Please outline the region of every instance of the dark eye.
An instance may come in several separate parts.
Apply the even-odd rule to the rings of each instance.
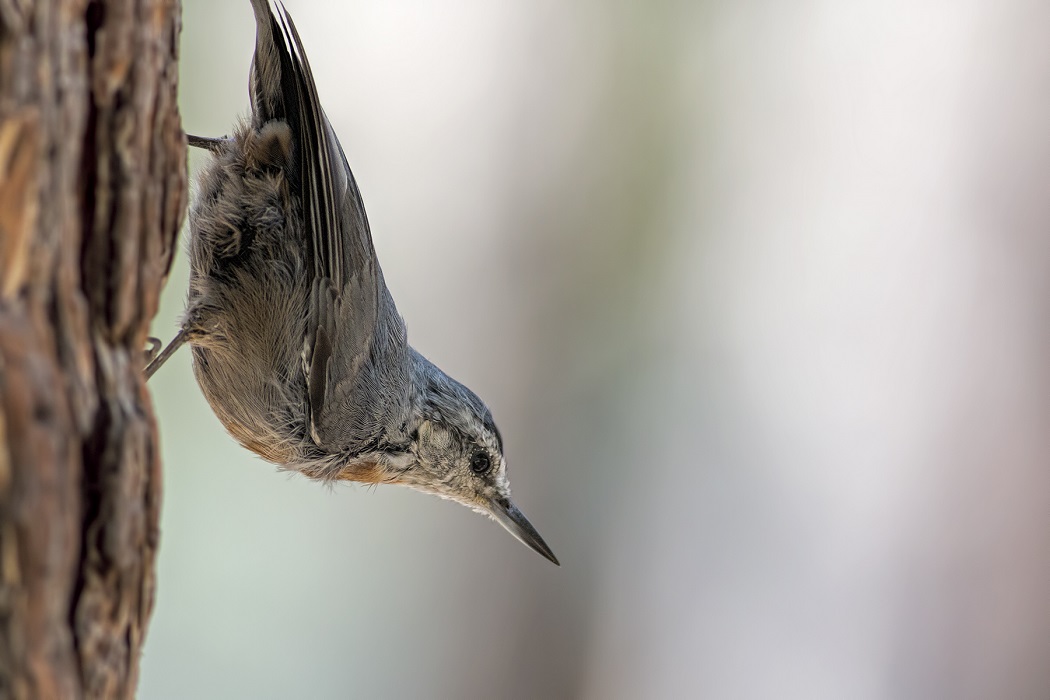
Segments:
[[[472,471],[476,474],[480,475],[489,471],[491,464],[489,456],[484,451],[478,451],[472,456],[470,464]]]

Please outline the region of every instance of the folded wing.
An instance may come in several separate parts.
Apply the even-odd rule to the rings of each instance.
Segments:
[[[334,451],[354,452],[356,447],[371,443],[382,431],[375,421],[391,397],[383,396],[391,372],[397,372],[406,347],[404,327],[382,279],[361,195],[340,145],[320,105],[313,76],[296,27],[282,5],[274,12],[267,0],[252,0],[257,22],[257,39],[250,86],[254,126],[260,128],[272,119],[286,121],[293,135],[293,162],[288,170],[289,182],[301,205],[307,268],[312,290],[304,352],[313,439],[320,447]]]

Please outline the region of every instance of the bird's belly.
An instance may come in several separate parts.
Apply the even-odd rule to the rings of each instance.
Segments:
[[[241,444],[270,462],[287,466],[300,460],[304,440],[308,439],[306,388],[301,356],[305,328],[306,308],[306,290],[292,280],[247,278],[242,276],[226,280],[211,280],[213,291],[238,300],[235,305],[221,304],[200,310],[197,321],[198,332],[191,335],[195,375],[205,397],[224,426]]]

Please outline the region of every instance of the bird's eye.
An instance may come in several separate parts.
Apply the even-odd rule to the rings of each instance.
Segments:
[[[480,475],[489,471],[491,464],[489,456],[484,451],[478,451],[472,456],[470,464],[472,471],[476,474]]]

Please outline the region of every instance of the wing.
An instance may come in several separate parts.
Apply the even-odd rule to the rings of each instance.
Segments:
[[[257,42],[251,81],[253,117],[257,129],[272,119],[287,121],[294,141],[290,183],[301,203],[308,272],[312,284],[311,307],[304,347],[312,437],[319,446],[332,451],[354,451],[355,445],[373,443],[379,430],[377,420],[383,411],[383,396],[394,377],[406,344],[404,326],[385,287],[373,245],[363,202],[344,153],[320,105],[310,66],[294,23],[282,5],[275,14],[266,0],[252,0],[257,22]]]

